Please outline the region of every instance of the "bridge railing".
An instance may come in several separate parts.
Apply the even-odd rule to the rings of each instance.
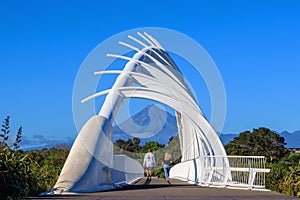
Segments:
[[[113,160],[113,168],[109,170],[111,170],[111,178],[113,182],[117,185],[124,185],[129,184],[143,177],[144,177],[144,170],[141,164],[137,161],[131,158],[126,155],[114,155]]]
[[[172,168],[170,173],[171,177],[178,178],[188,181],[194,184],[203,185],[213,186],[236,187],[254,189],[261,189],[265,188],[265,173],[267,173],[271,170],[265,168],[265,156],[204,156],[182,162],[176,165]]]

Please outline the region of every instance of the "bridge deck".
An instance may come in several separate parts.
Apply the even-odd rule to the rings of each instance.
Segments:
[[[100,199],[98,200],[117,199],[121,200],[136,199],[150,200],[155,199],[168,200],[203,199],[222,200],[245,199],[268,199],[272,200],[283,199],[300,199],[298,198],[285,196],[274,192],[266,191],[257,191],[243,190],[220,188],[205,187],[201,187],[189,184],[185,182],[175,179],[170,179],[171,185],[170,185],[163,179],[154,178],[150,181],[148,181],[144,178],[137,182],[133,185],[130,185],[124,188],[111,191],[91,193],[78,195],[56,196],[34,197],[30,199],[34,199]]]

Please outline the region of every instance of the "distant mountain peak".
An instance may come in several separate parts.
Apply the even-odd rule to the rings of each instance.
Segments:
[[[151,103],[134,115],[130,117],[114,127],[114,138],[117,139],[121,138],[127,140],[128,138],[139,137],[141,140],[141,145],[148,141],[157,141],[160,143],[167,144],[170,137],[177,135],[178,132],[176,120],[176,117],[165,110],[159,106]],[[289,148],[300,148],[300,130],[291,133],[285,130],[286,131],[280,132],[274,131],[284,137],[287,144],[286,147]],[[218,133],[219,136],[223,144],[226,144],[231,141],[240,134],[224,134]]]
[[[296,131],[295,131],[291,133],[287,131],[284,131],[278,134],[285,138],[286,146],[288,148],[299,148],[300,146],[300,130]]]
[[[296,131],[295,131],[291,134],[295,134],[300,135],[300,130]]]
[[[150,124],[156,117],[160,117],[163,122],[164,117],[165,119],[166,117],[166,111],[159,107],[154,104],[151,104],[147,106],[133,116],[131,118],[135,124],[139,125],[140,126],[146,126]],[[129,122],[126,119],[124,122],[126,121]]]
[[[154,104],[152,104],[147,106],[138,112],[134,115],[125,120],[121,123],[114,126],[114,138],[129,139],[127,138],[137,137],[144,141],[151,140],[166,144],[169,140],[169,138],[177,134],[178,131],[177,128],[176,118],[167,111]]]
[[[277,134],[280,134],[282,137],[282,135],[286,135],[286,134],[290,135],[291,133],[285,130],[286,131],[284,131],[280,133]]]

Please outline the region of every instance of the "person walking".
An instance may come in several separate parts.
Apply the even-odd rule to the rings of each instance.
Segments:
[[[150,147],[148,150],[148,154],[147,152],[144,157],[144,161],[143,165],[146,170],[147,177],[147,181],[151,181],[152,173],[152,171],[156,166],[155,158],[152,152],[152,150]]]
[[[163,161],[162,162],[163,170],[164,168],[165,180],[170,184],[171,184],[169,180],[169,177],[170,165],[172,162],[172,158],[171,154],[170,154],[166,152],[165,152]]]

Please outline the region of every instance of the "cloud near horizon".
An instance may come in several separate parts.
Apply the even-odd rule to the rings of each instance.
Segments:
[[[53,136],[47,137],[43,135],[39,134],[34,134],[36,135],[30,136],[32,137],[22,136],[22,140],[20,144],[20,148],[24,150],[32,149],[36,149],[49,148],[56,146],[60,144],[66,144],[69,146],[71,146],[74,141],[75,138],[70,137],[66,137],[60,138]]]

